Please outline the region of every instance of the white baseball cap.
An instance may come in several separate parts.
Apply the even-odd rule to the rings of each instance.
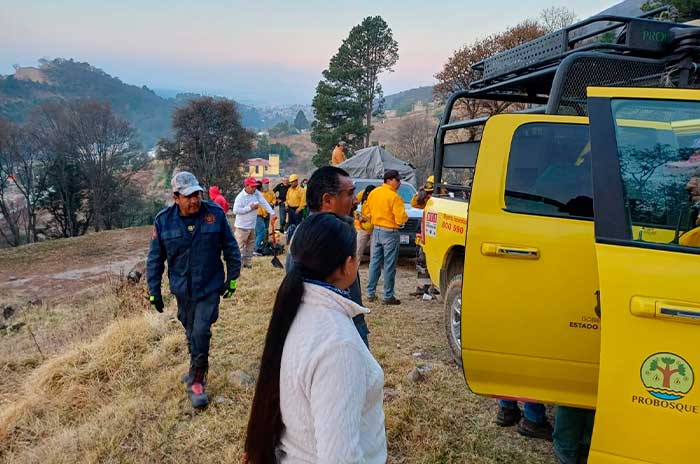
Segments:
[[[181,195],[188,196],[198,191],[203,191],[203,188],[199,184],[197,179],[192,173],[185,171],[181,171],[174,175],[171,181],[172,191]]]

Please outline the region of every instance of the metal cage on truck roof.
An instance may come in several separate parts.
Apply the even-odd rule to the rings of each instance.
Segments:
[[[526,112],[587,116],[586,88],[590,86],[619,87],[671,87],[700,88],[700,72],[696,62],[700,60],[700,28],[684,24],[640,18],[606,15],[591,18],[497,54],[474,65],[480,76],[468,89],[452,94],[447,101],[434,141],[434,173],[437,184],[441,184],[443,167],[466,168],[474,166],[478,142],[445,143],[445,136],[448,131],[477,127],[485,124],[489,116],[466,121],[450,122],[456,102],[462,99],[494,100],[542,106],[530,108]],[[594,38],[609,31],[618,31],[614,43],[595,42]],[[651,16],[661,10],[646,13]]]

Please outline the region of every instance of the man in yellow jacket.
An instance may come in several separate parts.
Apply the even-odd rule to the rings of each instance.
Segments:
[[[371,192],[362,210],[362,216],[369,217],[373,229],[367,293],[369,301],[377,301],[376,289],[383,265],[384,271],[384,294],[383,303],[389,305],[399,305],[400,301],[395,297],[394,290],[396,270],[398,259],[400,243],[399,229],[408,219],[402,198],[396,193],[401,183],[398,170],[387,170],[384,175],[384,184]]]
[[[428,201],[434,193],[434,176],[430,175],[427,179],[424,185],[412,198],[410,203],[412,207],[419,209],[424,209],[426,206]],[[443,195],[447,195],[447,190],[440,188],[437,194]]]
[[[290,186],[287,192],[286,201],[289,217],[288,225],[297,225],[301,223],[303,210],[306,206],[306,190],[299,185],[299,179],[297,174],[292,174],[289,178]]]
[[[432,195],[434,191],[434,176],[430,175],[427,179],[426,183],[424,185],[412,198],[410,203],[412,207],[419,209],[424,209],[428,201]]]
[[[345,149],[345,145],[346,145],[344,141],[340,141],[334,149],[332,153],[331,165],[335,166],[345,161],[346,160]]]
[[[373,227],[368,217],[361,214],[361,212],[355,211],[355,222],[354,220],[357,238],[357,259],[361,261],[368,246],[371,242]],[[356,198],[361,208],[365,205],[369,195],[376,187],[374,185],[370,185],[358,193]]]

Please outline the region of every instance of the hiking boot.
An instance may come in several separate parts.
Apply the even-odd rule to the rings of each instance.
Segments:
[[[181,380],[185,385],[186,390],[188,394],[192,393],[192,387],[195,382],[195,376],[194,371],[193,373],[189,373],[185,374],[181,377]],[[205,389],[206,387],[206,379],[202,381],[200,381],[200,382]]]
[[[194,380],[194,371],[191,367],[190,370],[186,373],[181,376],[181,382],[185,384],[189,390],[189,388]]]
[[[400,305],[401,303],[402,302],[398,299],[392,296],[392,297],[385,299],[383,299],[383,304],[386,305]]]
[[[543,422],[535,423],[523,417],[523,420],[518,424],[517,431],[520,435],[533,438],[546,440],[551,442],[553,429],[552,425],[545,419]]]
[[[413,292],[409,293],[409,296],[413,296],[418,297],[416,296],[421,296],[426,293],[426,290],[423,288],[425,287],[416,287],[416,290]]]
[[[522,414],[520,408],[507,408],[500,406],[497,415],[495,423],[499,426],[504,427],[509,427],[515,425],[521,420]]]
[[[378,299],[376,295],[371,295],[367,297],[367,301],[370,302],[376,302]]]
[[[193,382],[188,387],[188,392],[193,408],[199,409],[206,408],[209,403],[209,398],[205,391],[206,379],[206,371],[202,370],[195,370]]]

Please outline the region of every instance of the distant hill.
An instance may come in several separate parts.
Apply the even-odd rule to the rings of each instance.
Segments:
[[[116,113],[137,128],[145,145],[152,146],[158,138],[169,135],[170,131],[170,116],[174,107],[173,101],[161,98],[145,86],[141,87],[126,84],[87,63],[82,63],[71,60],[56,59],[51,61],[41,60],[39,68],[18,68],[16,74],[0,78],[0,115],[18,122],[24,121],[33,108],[45,101],[60,99],[96,99],[109,102]]]
[[[171,116],[174,109],[185,104],[190,100],[201,95],[190,93],[179,94],[172,98],[163,98],[147,87],[130,85],[87,63],[59,58],[52,60],[39,60],[39,67],[17,67],[14,75],[0,76],[0,115],[16,122],[23,122],[32,110],[43,102],[58,99],[95,99],[109,102],[115,112],[121,117],[129,121],[139,132],[142,142],[147,149],[154,146],[158,139],[171,136]],[[293,118],[297,110],[285,112],[269,109],[259,110],[253,107],[236,103],[245,127],[257,131],[269,128],[280,122]]]
[[[258,131],[269,128],[280,122],[284,121],[287,118],[274,114],[269,114],[265,110],[261,110],[257,108],[236,102],[235,103],[237,108],[240,113],[243,126],[254,131]],[[191,100],[203,96],[196,93],[178,93],[172,98],[166,100],[176,108],[186,105]],[[168,116],[168,124],[170,124],[170,116]]]
[[[399,110],[403,108],[411,107],[419,101],[426,102],[431,102],[433,99],[433,86],[424,86],[385,96],[385,110]]]
[[[310,122],[315,119],[312,105],[302,105],[296,104],[294,105],[285,105],[270,107],[256,107],[254,108],[262,117],[265,128],[269,128],[281,122],[287,121],[288,123],[293,123],[298,112],[301,110]]]

